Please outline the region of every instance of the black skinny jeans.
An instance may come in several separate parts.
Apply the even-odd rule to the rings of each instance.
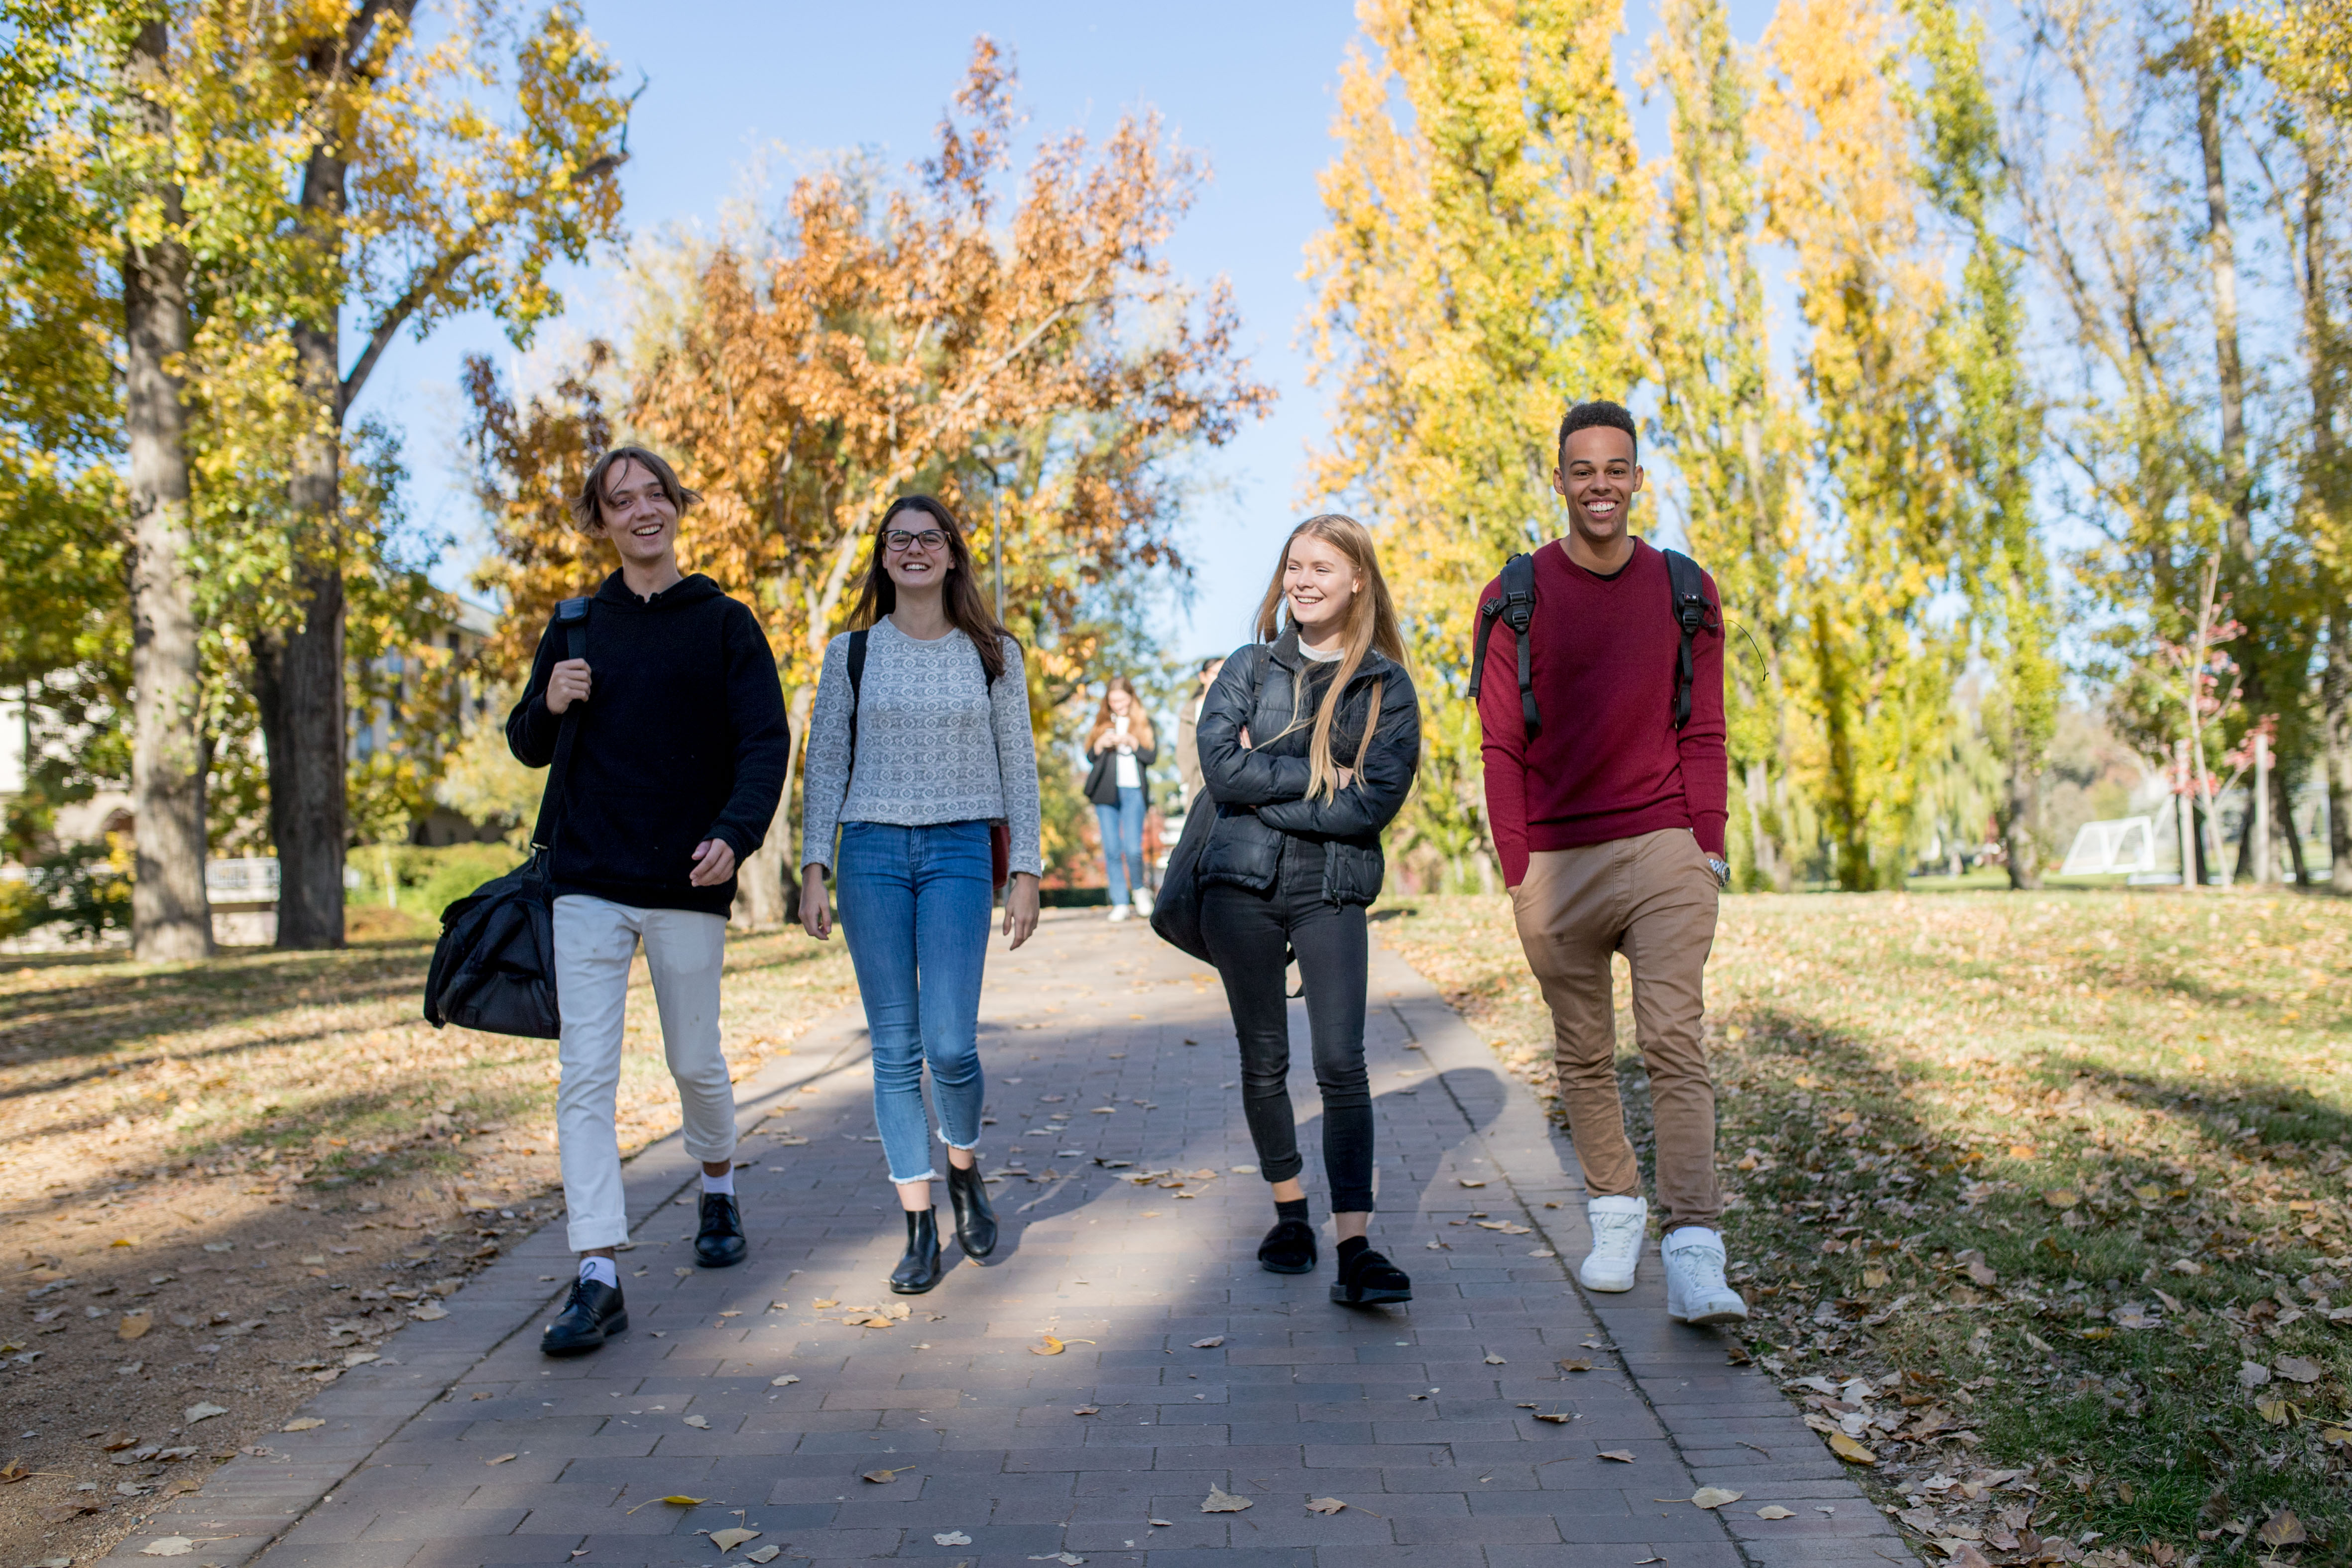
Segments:
[[[1373,1121],[1364,1046],[1368,967],[1367,912],[1361,906],[1331,904],[1322,900],[1323,850],[1319,844],[1286,837],[1274,888],[1265,893],[1224,883],[1212,884],[1202,894],[1202,935],[1223,982],[1239,1043],[1244,1111],[1264,1177],[1270,1183],[1296,1178],[1303,1167],[1286,1079],[1289,1058],[1286,987],[1286,944],[1297,952],[1304,983],[1315,1074],[1322,1096],[1324,1156],[1333,1213],[1368,1212],[1373,1210]]]

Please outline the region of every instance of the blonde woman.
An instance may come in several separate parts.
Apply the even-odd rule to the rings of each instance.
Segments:
[[[1223,978],[1240,1047],[1244,1113],[1277,1216],[1258,1249],[1260,1264],[1274,1273],[1307,1274],[1318,1263],[1287,1086],[1286,949],[1296,952],[1305,989],[1339,1261],[1330,1300],[1349,1306],[1410,1301],[1410,1279],[1368,1242],[1373,1199],[1373,1120],[1364,1056],[1368,949],[1365,907],[1378,895],[1385,871],[1379,835],[1402,806],[1418,769],[1419,712],[1395,616],[1369,531],[1353,519],[1329,513],[1301,523],[1288,538],[1258,615],[1257,639],[1230,656],[1208,693],[1196,728],[1205,787],[1203,805],[1217,814],[1199,864],[1202,936]]]
[[[1157,759],[1156,734],[1142,703],[1126,677],[1111,677],[1086,749],[1091,766],[1084,794],[1097,809],[1106,866],[1111,921],[1127,920],[1131,912],[1150,917],[1151,898],[1145,885],[1142,833],[1149,805],[1146,769]]]

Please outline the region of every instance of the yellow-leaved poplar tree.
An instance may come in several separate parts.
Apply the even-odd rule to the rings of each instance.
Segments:
[[[1733,42],[1722,0],[1664,0],[1647,82],[1668,98],[1672,145],[1663,171],[1659,241],[1649,249],[1648,347],[1658,391],[1657,426],[1673,466],[1689,551],[1715,577],[1727,624],[1726,715],[1734,782],[1728,848],[1738,879],[1748,886],[1788,888],[1811,816],[1795,790],[1785,762],[1805,721],[1788,702],[1787,669],[1798,562],[1799,430],[1785,386],[1775,386],[1769,366],[1769,315],[1757,259],[1761,205],[1753,134],[1754,73]]]
[[[1424,704],[1423,785],[1406,809],[1400,856],[1413,876],[1494,874],[1484,820],[1476,713],[1465,697],[1478,592],[1510,553],[1529,550],[1559,532],[1553,437],[1565,407],[1587,397],[1627,398],[1643,374],[1638,302],[1646,200],[1612,55],[1623,22],[1618,0],[1359,0],[1362,40],[1343,63],[1334,132],[1341,150],[1319,179],[1328,222],[1309,246],[1307,272],[1318,290],[1307,331],[1318,381],[1333,388],[1330,441],[1314,460],[1309,499],[1354,508],[1374,530],[1406,626]]]
[[[1756,121],[1771,230],[1791,248],[1804,340],[1798,356],[1807,404],[1809,465],[1820,477],[1807,518],[1800,670],[1790,684],[1819,726],[1816,746],[1804,758],[1833,849],[1837,882],[1852,890],[1899,885],[1909,849],[1919,763],[1942,742],[1958,641],[1929,618],[1930,603],[1950,578],[1948,469],[1938,437],[1938,374],[1931,337],[1946,287],[1937,258],[1921,245],[1917,207],[1922,197],[1914,124],[1896,89],[1911,55],[1901,21],[1879,0],[1788,0],[1771,24]]]

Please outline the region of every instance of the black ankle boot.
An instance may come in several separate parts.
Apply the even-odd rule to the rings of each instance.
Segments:
[[[950,1161],[948,1171],[947,1190],[954,1217],[955,1233],[962,1251],[972,1258],[985,1258],[992,1253],[998,1239],[998,1223],[985,1194],[985,1184],[975,1164],[968,1169],[955,1166]]]
[[[1282,1218],[1268,1232],[1260,1244],[1256,1257],[1265,1269],[1280,1274],[1299,1275],[1314,1271],[1318,1257],[1318,1240],[1312,1226],[1305,1220]]]
[[[934,1209],[906,1212],[908,1237],[907,1250],[889,1278],[889,1287],[896,1294],[923,1294],[936,1286],[943,1276]]]

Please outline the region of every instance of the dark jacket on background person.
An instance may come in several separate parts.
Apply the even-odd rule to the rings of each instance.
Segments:
[[[696,889],[688,882],[696,845],[716,837],[732,846],[740,868],[762,844],[783,788],[789,745],[786,713],[773,657],[751,611],[698,574],[646,599],[638,598],[615,572],[601,585],[591,604],[585,656],[592,674],[592,694],[581,709],[551,862],[555,892],[591,895],[630,907],[729,913],[737,883]],[[528,688],[509,718],[507,731],[512,754],[534,769],[552,763],[562,720],[546,708],[545,694],[553,667],[567,657],[565,636],[551,621],[538,647]]]
[[[1376,683],[1380,686],[1380,710],[1370,745],[1354,783],[1331,797],[1307,801],[1313,721],[1324,688],[1338,668],[1305,658],[1293,628],[1271,644],[1246,644],[1229,658],[1203,701],[1197,730],[1205,795],[1217,815],[1197,871],[1202,885],[1225,882],[1264,892],[1275,885],[1285,836],[1321,845],[1324,853],[1323,896],[1328,902],[1364,905],[1377,898],[1385,874],[1380,833],[1401,809],[1417,772],[1421,740],[1417,698],[1408,672],[1376,651],[1369,652],[1343,694],[1334,724],[1331,750],[1335,765],[1353,767]],[[1241,743],[1245,728],[1254,745]]]
[[[1115,740],[1108,740],[1099,752],[1089,752],[1092,763],[1083,792],[1087,799],[1093,805],[1117,806],[1119,803],[1116,769],[1117,750]],[[1132,754],[1137,763],[1146,805],[1150,805],[1150,782],[1146,770],[1157,760],[1156,740],[1149,743],[1139,741]]]

